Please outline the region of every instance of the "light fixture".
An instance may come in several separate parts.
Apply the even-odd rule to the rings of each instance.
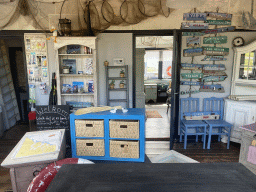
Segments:
[[[176,9],[180,9],[195,8],[200,6],[206,2],[206,0],[166,0],[166,6],[170,8]]]

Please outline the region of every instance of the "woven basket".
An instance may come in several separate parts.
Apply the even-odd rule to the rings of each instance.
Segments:
[[[77,156],[105,156],[105,152],[104,141],[103,139],[96,140],[98,139],[77,139],[76,142],[76,148]]]
[[[104,137],[104,120],[75,120],[75,128],[76,136],[79,137]]]
[[[125,138],[138,139],[139,137],[139,121],[135,121],[127,120],[128,121],[122,120],[110,120],[109,123],[109,127],[110,137],[113,138]]]
[[[122,141],[110,140],[110,157],[127,158],[139,158],[139,141]]]

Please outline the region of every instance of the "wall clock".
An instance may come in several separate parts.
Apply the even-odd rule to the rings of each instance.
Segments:
[[[237,37],[233,39],[232,43],[234,47],[239,47],[244,45],[244,39],[241,37]]]

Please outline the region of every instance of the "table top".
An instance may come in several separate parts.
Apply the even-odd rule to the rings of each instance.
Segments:
[[[161,164],[141,163],[109,164],[98,163],[100,164],[86,165],[70,165],[72,164],[63,165],[45,192],[74,192],[90,192],[107,191],[111,192],[116,191],[130,191],[143,191],[147,192],[154,191],[196,192],[200,191],[215,192],[225,192],[229,191],[242,192],[256,192],[256,176],[240,163],[165,163]]]

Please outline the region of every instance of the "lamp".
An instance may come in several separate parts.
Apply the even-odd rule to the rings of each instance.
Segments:
[[[202,5],[207,0],[166,0],[166,6],[170,8],[177,9],[181,9],[194,8]]]

